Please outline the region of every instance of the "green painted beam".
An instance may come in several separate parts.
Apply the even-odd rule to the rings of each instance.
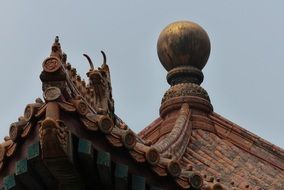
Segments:
[[[118,190],[127,190],[128,188],[128,166],[123,164],[117,163],[116,162],[115,169],[115,189]]]
[[[132,176],[132,186],[131,184],[132,188],[130,189],[135,190],[144,190],[146,189],[146,185],[145,178],[141,176],[133,175]]]
[[[37,143],[35,143],[29,146],[28,149],[28,159],[30,160],[34,158],[36,158],[40,156],[40,146],[38,141]]]
[[[17,180],[16,179],[14,175],[10,175],[3,178],[4,189],[7,190],[23,190],[24,188],[21,183]]]
[[[41,182],[34,177],[35,176],[37,176],[32,170],[28,163],[29,162],[25,159],[21,160],[16,162],[16,170],[15,175],[16,179],[20,181],[20,183],[26,188],[24,189],[33,190],[35,189],[40,190],[44,190],[44,185],[40,183]]]
[[[107,167],[110,167],[111,165],[111,160],[110,153],[102,151],[98,151],[97,160],[97,164],[100,165]]]
[[[111,159],[110,155],[108,152],[100,151],[97,154],[97,160],[96,160],[98,172],[101,184],[102,184],[104,188],[108,190],[112,190],[113,188],[112,176]]]
[[[93,157],[93,152],[92,143],[90,141],[83,139],[79,139],[78,146],[78,153],[81,153],[87,155],[91,157]]]
[[[15,188],[16,186],[16,181],[14,175],[10,175],[5,177],[4,177],[3,181],[5,189],[9,190]]]

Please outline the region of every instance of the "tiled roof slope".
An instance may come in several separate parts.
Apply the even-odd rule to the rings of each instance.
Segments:
[[[205,181],[214,181],[219,183],[226,189],[267,189],[280,190],[284,189],[284,150],[274,145],[251,133],[213,112],[207,115],[201,114],[197,111],[191,110],[192,114],[184,119],[187,132],[185,133],[176,126],[178,120],[182,115],[182,111],[173,111],[170,115],[163,119],[159,118],[138,134],[141,138],[152,142],[154,147],[159,144],[165,144],[173,139],[173,141],[163,153],[164,155],[173,156],[178,160],[183,169],[200,173],[203,177]],[[178,129],[181,134],[176,138],[169,134]],[[173,146],[177,141],[182,141],[184,146]],[[178,155],[175,152],[180,151]],[[186,139],[183,135],[187,135]]]

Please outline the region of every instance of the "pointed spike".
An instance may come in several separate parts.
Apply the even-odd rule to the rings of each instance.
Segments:
[[[83,54],[83,57],[84,55],[87,59],[90,65],[90,70],[94,70],[94,65],[91,59],[87,54]]]
[[[59,38],[60,37],[56,36],[53,44],[51,50],[52,50],[50,56],[54,56],[60,59],[61,61],[62,57],[62,53],[61,46],[59,42]]]
[[[106,61],[106,55],[103,50],[102,52],[101,50],[101,52],[103,56],[103,65],[107,65],[106,64],[107,59]]]
[[[55,43],[59,43],[59,36],[56,36],[55,39]]]

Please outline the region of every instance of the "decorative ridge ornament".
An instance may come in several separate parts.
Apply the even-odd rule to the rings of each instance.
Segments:
[[[191,97],[193,98],[198,97],[206,100],[210,105],[210,99],[206,91],[200,85],[203,81],[204,76],[203,75],[202,70],[206,64],[209,57],[211,47],[209,38],[206,32],[202,27],[195,23],[188,21],[179,21],[171,24],[166,27],[161,33],[158,40],[157,45],[157,51],[159,59],[164,68],[168,71],[167,80],[171,87],[165,94],[163,98],[162,103],[163,104],[173,98],[182,97]]]
[[[56,36],[53,44],[51,50],[52,50],[50,56],[54,56],[60,59],[60,61],[63,57],[63,56],[60,43],[59,42],[59,38],[60,37]]]
[[[114,115],[114,101],[112,97],[112,91],[110,73],[109,68],[106,62],[107,62],[105,52],[101,51],[103,58],[103,62],[99,68],[99,66],[96,68],[93,63],[91,59],[87,54],[83,54],[87,59],[90,66],[89,70],[86,74],[89,79],[88,90],[92,91],[94,99],[93,106],[95,109],[97,113],[104,114],[109,114]]]

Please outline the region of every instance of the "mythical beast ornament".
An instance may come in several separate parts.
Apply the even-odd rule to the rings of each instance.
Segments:
[[[97,113],[102,114],[109,114],[113,115],[114,113],[114,101],[112,97],[112,89],[111,84],[110,73],[108,65],[106,63],[106,56],[105,54],[102,50],[101,52],[103,56],[103,63],[101,67],[95,68],[93,63],[91,59],[87,54],[83,54],[87,59],[90,65],[90,69],[87,75],[89,78],[89,87],[91,91],[93,91],[95,99],[94,100],[93,106],[97,112]]]

